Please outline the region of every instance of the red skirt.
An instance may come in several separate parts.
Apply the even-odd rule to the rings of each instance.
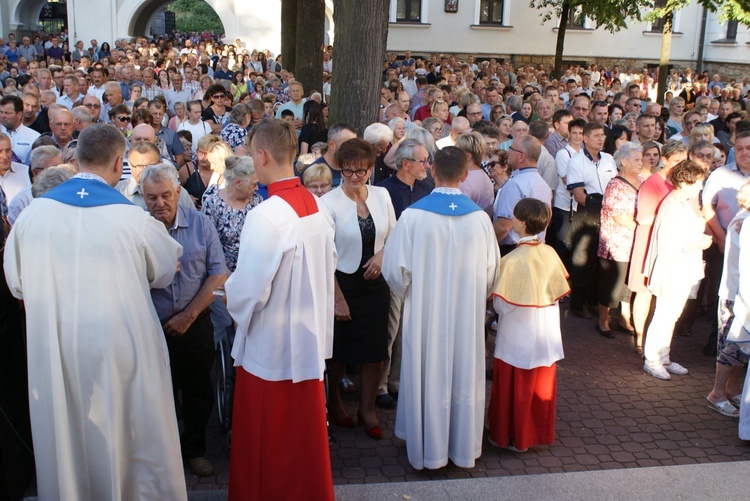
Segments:
[[[522,450],[535,445],[551,444],[554,439],[556,409],[556,365],[528,370],[516,368],[495,357],[489,412],[490,435],[495,443],[502,447],[512,444],[517,448]]]
[[[325,396],[323,382],[315,379],[293,384],[291,380],[281,381],[265,381],[237,366],[234,400],[230,464],[229,501],[260,500],[333,500],[334,496],[325,411]]]

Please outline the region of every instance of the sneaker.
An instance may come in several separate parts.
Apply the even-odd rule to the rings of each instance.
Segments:
[[[688,374],[688,370],[679,364],[672,361],[670,364],[662,366],[666,369],[666,371],[672,374],[680,375],[684,375]]]
[[[197,457],[188,460],[188,464],[193,473],[199,477],[205,477],[213,475],[214,472],[212,464],[204,457]]]
[[[656,366],[652,366],[647,363],[644,363],[643,370],[652,376],[658,379],[665,380],[670,380],[671,376],[665,367],[661,365]]]

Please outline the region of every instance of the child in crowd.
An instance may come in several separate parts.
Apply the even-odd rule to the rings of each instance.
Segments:
[[[567,271],[554,250],[536,236],[548,226],[551,215],[550,207],[537,199],[527,198],[519,201],[514,208],[513,228],[521,237],[517,248],[501,259],[498,279],[492,293],[494,308],[499,315],[494,357],[493,379],[489,412],[490,444],[523,453],[530,446],[552,443],[554,438],[556,394],[556,361],[563,358],[558,301],[570,292],[567,280]]]

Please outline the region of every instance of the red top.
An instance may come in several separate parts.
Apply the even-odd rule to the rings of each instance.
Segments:
[[[318,206],[316,202],[315,197],[311,192],[302,186],[299,178],[296,177],[275,182],[268,186],[268,190],[269,196],[279,196],[293,208],[299,217],[309,216],[318,212]]]

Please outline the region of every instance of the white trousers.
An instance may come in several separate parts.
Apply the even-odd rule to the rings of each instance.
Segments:
[[[644,353],[647,364],[653,366],[670,364],[670,346],[675,325],[683,310],[691,290],[687,289],[683,291],[678,290],[672,291],[670,295],[657,297],[655,311],[651,322],[647,329]]]

